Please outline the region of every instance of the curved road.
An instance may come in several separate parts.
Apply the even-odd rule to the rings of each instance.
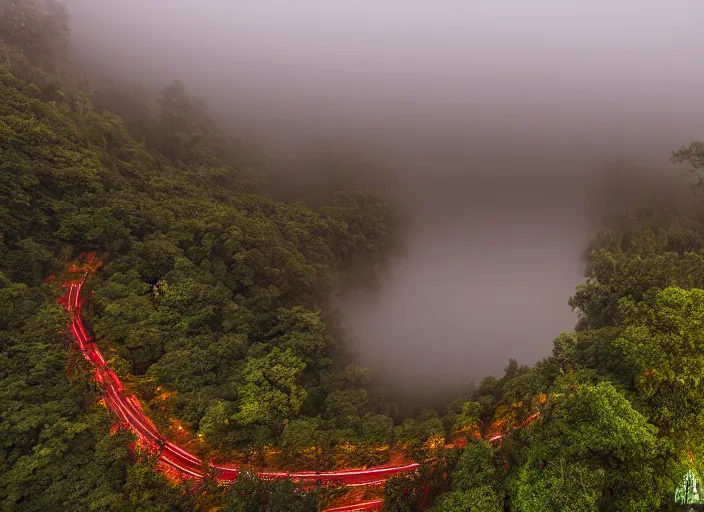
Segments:
[[[202,460],[167,440],[145,413],[139,401],[132,395],[125,393],[123,386],[115,372],[108,366],[99,349],[85,329],[80,312],[85,299],[81,298],[81,293],[84,282],[102,265],[92,255],[88,255],[85,266],[71,265],[69,272],[81,274],[80,278],[62,283],[67,292],[56,301],[65,307],[71,316],[70,332],[86,360],[94,367],[96,380],[104,390],[104,400],[109,409],[136,434],[142,445],[148,449],[158,453],[162,462],[188,477],[199,479],[203,477],[205,466]],[[260,478],[289,478],[302,483],[316,483],[322,485],[335,485],[362,486],[383,484],[390,476],[418,469],[419,464],[411,463],[406,465],[382,466],[366,469],[351,469],[323,472],[308,471],[296,472],[258,472]],[[329,512],[344,512],[360,510],[378,510],[383,504],[383,500],[372,500],[328,509]],[[216,479],[222,483],[229,483],[237,478],[238,468],[222,465],[210,464],[210,468],[214,469]]]
[[[71,315],[70,332],[86,360],[94,367],[96,380],[104,390],[104,399],[108,408],[135,433],[143,446],[159,455],[162,462],[189,478],[202,479],[206,468],[204,461],[167,440],[146,414],[137,398],[126,393],[117,375],[107,364],[98,348],[84,326],[80,312],[85,299],[80,297],[83,285],[102,264],[92,253],[84,256],[85,265],[71,265],[67,271],[81,275],[78,279],[62,283],[67,292],[57,300]],[[325,472],[306,471],[296,472],[258,472],[259,478],[288,478],[302,483],[323,485],[374,486],[384,484],[389,477],[419,468],[418,462],[402,465],[381,466],[367,469],[348,469]],[[323,512],[346,512],[381,509],[384,500],[377,499],[331,508]],[[214,470],[217,481],[223,483],[233,482],[237,477],[239,469],[234,466],[211,464],[207,467]],[[501,442],[508,434],[500,421],[495,428],[490,430],[488,442],[493,443]],[[540,417],[540,412],[535,412],[519,425],[513,426],[511,430],[519,430]]]

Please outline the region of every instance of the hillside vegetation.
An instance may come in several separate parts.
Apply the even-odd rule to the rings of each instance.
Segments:
[[[701,475],[704,447],[704,215],[699,200],[686,209],[655,202],[650,207],[611,218],[591,247],[585,278],[569,302],[581,315],[575,331],[558,335],[551,356],[528,368],[511,359],[502,378],[488,377],[440,412],[428,409],[413,418],[401,417],[358,364],[329,308],[330,296],[344,285],[346,272],[363,268],[368,278],[380,273],[399,238],[392,206],[370,189],[343,187],[313,208],[271,199],[259,170],[241,166],[236,145],[209,119],[206,108],[178,80],[167,85],[154,105],[124,89],[91,90],[88,75],[68,59],[69,30],[67,11],[54,1],[0,0],[0,446],[0,509],[9,510],[197,511],[316,510],[326,497],[321,490],[303,492],[288,481],[262,482],[247,473],[231,488],[170,481],[155,469],[156,460],[134,447],[134,435],[114,429],[89,370],[67,333],[68,315],[55,301],[62,291],[52,279],[82,252],[95,251],[106,264],[88,284],[94,292],[85,310],[103,354],[163,431],[203,457],[261,467],[323,469],[380,464],[399,454],[425,463],[417,474],[393,479],[385,488],[387,511],[499,512],[626,511],[676,510],[675,491],[690,470]],[[675,161],[688,162],[699,177],[704,167],[704,145],[696,142],[675,152]]]

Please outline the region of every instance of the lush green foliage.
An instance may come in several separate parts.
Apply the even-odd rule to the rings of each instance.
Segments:
[[[317,450],[308,465],[330,467],[342,462],[369,463],[380,460],[376,448],[392,442],[393,423],[383,402],[370,403],[365,374],[323,321],[321,312],[339,283],[340,271],[363,260],[373,266],[383,263],[391,235],[386,221],[389,205],[365,190],[342,190],[317,213],[301,205],[276,202],[258,192],[259,177],[237,166],[227,138],[220,136],[203,108],[177,80],[164,89],[156,111],[128,121],[150,135],[137,142],[118,115],[103,107],[95,109],[93,98],[68,78],[53,71],[59,64],[56,56],[69,32],[66,13],[52,2],[0,1],[0,197],[0,291],[2,295],[0,395],[3,480],[0,484],[3,509],[192,510],[193,503],[145,463],[137,464],[124,434],[109,436],[110,421],[86,368],[68,342],[66,317],[54,302],[59,288],[42,282],[82,251],[98,251],[107,264],[91,284],[95,290],[87,315],[114,367],[140,396],[165,432],[174,424],[201,435],[200,452],[215,450],[260,462],[263,447],[289,443],[301,451]],[[339,454],[338,444],[359,444],[352,456]],[[275,464],[291,462],[283,455]]]
[[[54,303],[60,289],[46,279],[82,251],[98,251],[106,265],[89,284],[95,290],[86,312],[103,350],[128,387],[139,396],[160,428],[206,458],[221,457],[262,465],[326,468],[384,462],[395,443],[424,464],[419,472],[394,479],[386,487],[386,510],[485,511],[643,511],[672,509],[674,490],[691,468],[700,472],[704,453],[704,218],[700,204],[686,210],[661,205],[610,219],[592,245],[584,282],[569,301],[581,316],[575,331],[558,335],[551,355],[529,369],[510,359],[503,378],[489,377],[448,406],[443,416],[432,410],[398,421],[345,346],[327,306],[332,292],[346,285],[344,272],[366,268],[373,277],[394,245],[394,218],[389,204],[369,190],[344,188],[319,194],[307,206],[276,201],[266,195],[260,175],[240,165],[235,143],[220,133],[205,109],[178,80],[165,87],[155,106],[126,90],[86,91],[69,78],[65,60],[69,29],[66,11],[52,0],[0,0],[0,287],[0,509],[5,510],[315,510],[324,493],[303,491],[287,481],[265,482],[245,473],[231,489],[219,489],[210,479],[197,489],[171,483],[155,467],[156,461],[131,448],[132,437],[123,430],[110,435],[111,422],[86,365],[65,335],[66,314]],[[690,163],[697,177],[704,173],[704,144],[696,142],[675,152],[674,161]]]
[[[438,511],[467,508],[467,490],[482,494],[474,501],[490,508],[496,497],[502,510],[533,511],[642,511],[675,509],[674,491],[691,467],[701,475],[703,440],[701,404],[704,349],[701,345],[704,308],[704,267],[703,212],[699,200],[677,211],[669,205],[657,205],[608,220],[602,233],[593,242],[586,272],[587,282],[579,287],[569,303],[581,314],[576,332],[563,333],[554,340],[553,354],[531,368],[508,365],[504,379],[486,379],[478,389],[449,406],[444,423],[459,432],[468,425],[486,430],[493,421],[504,420],[507,436],[481,459],[477,455],[488,450],[472,439],[452,472],[452,490],[435,501]],[[702,144],[694,143],[675,154],[677,161],[688,159],[699,173]],[[541,417],[522,429],[511,429],[534,411],[541,411]],[[490,494],[490,505],[482,504]]]
[[[231,512],[318,512],[318,492],[301,492],[290,481],[284,480],[263,481],[258,479],[255,474],[244,472],[236,481],[230,493],[229,500],[224,510]]]

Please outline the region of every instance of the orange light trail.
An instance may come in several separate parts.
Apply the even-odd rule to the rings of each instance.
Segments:
[[[158,453],[161,461],[190,478],[202,479],[204,464],[202,460],[166,439],[145,413],[140,402],[135,396],[126,394],[122,383],[112,368],[108,366],[102,354],[90,335],[86,331],[80,312],[82,306],[81,295],[83,284],[102,264],[93,254],[82,255],[85,265],[70,265],[69,272],[81,274],[81,279],[63,283],[67,293],[56,300],[71,314],[70,332],[85,359],[95,368],[94,378],[104,389],[104,404],[115,414],[137,435],[141,445],[150,451]],[[383,485],[391,477],[398,474],[412,472],[421,466],[413,462],[408,464],[384,466],[367,469],[347,469],[324,472],[307,471],[297,472],[257,472],[258,477],[265,479],[289,478],[302,483],[318,483],[324,486],[343,484],[352,487]],[[381,509],[383,502],[382,498],[328,509],[323,512],[346,512]],[[232,466],[209,464],[215,471],[215,477],[219,483],[231,483],[237,478],[239,468]],[[541,416],[537,411],[512,429],[519,430]],[[501,431],[489,437],[488,442],[493,443],[505,438],[506,433]],[[498,429],[502,430],[502,422]]]
[[[69,272],[81,274],[81,279],[63,283],[67,293],[56,300],[71,314],[70,332],[85,359],[95,368],[94,378],[104,389],[104,403],[115,414],[136,434],[140,442],[147,450],[159,453],[160,460],[190,478],[202,479],[204,463],[199,458],[167,440],[144,412],[140,402],[135,396],[125,394],[122,383],[113,370],[109,368],[102,354],[90,335],[86,331],[80,312],[82,304],[81,295],[83,284],[102,264],[92,253],[87,255],[82,255],[85,265],[70,265]],[[366,469],[352,469],[324,472],[305,471],[301,472],[259,472],[258,477],[268,479],[289,478],[296,481],[326,485],[342,484],[355,487],[383,485],[392,475],[413,471],[421,466],[416,463]],[[326,512],[336,512],[362,510],[375,510],[381,507],[383,500],[373,500],[330,509]],[[237,478],[238,468],[209,464],[216,472],[216,479],[221,483],[230,483]]]

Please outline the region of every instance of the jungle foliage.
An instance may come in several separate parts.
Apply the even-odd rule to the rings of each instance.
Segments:
[[[51,0],[0,0],[0,445],[0,509],[5,510],[109,510],[113,511],[192,510],[314,510],[331,497],[320,490],[304,491],[287,481],[265,482],[246,472],[234,486],[176,484],[154,469],[157,461],[133,448],[134,437],[124,431],[111,432],[111,421],[85,363],[66,332],[67,314],[54,302],[61,289],[50,279],[82,252],[96,251],[106,264],[88,284],[93,292],[85,313],[104,355],[164,432],[206,458],[222,458],[260,466],[322,469],[383,463],[397,450],[424,463],[416,474],[395,478],[386,485],[386,509],[402,511],[642,511],[674,509],[674,491],[691,469],[701,475],[704,441],[704,211],[699,203],[686,210],[659,204],[611,218],[591,247],[585,279],[569,302],[581,315],[575,331],[558,335],[551,355],[530,368],[510,359],[503,378],[487,377],[440,413],[429,409],[412,418],[401,418],[357,363],[328,307],[331,294],[349,284],[344,273],[362,267],[377,273],[398,241],[393,207],[370,189],[343,187],[306,205],[271,199],[263,175],[241,163],[236,144],[218,129],[202,103],[178,80],[166,85],[154,103],[126,89],[91,89],[68,59],[69,17],[62,5]],[[696,177],[704,175],[704,144],[697,141],[675,152],[673,160],[690,164]]]

